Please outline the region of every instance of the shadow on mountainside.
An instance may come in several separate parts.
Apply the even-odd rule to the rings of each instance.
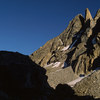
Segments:
[[[100,56],[95,59],[94,60],[92,68],[92,70],[95,70],[96,68],[100,69]]]
[[[96,38],[98,33],[100,32],[100,17],[97,21],[97,22],[95,26],[92,31],[92,34],[89,38],[87,42],[87,46],[86,44],[87,50],[87,54],[88,56],[92,54],[93,56],[93,53],[94,47],[92,42],[94,38]]]
[[[47,81],[46,70],[33,62],[29,57],[16,52],[14,53],[15,52],[0,51],[0,100],[96,100],[89,96],[83,97],[76,96],[74,90],[69,86],[65,84],[59,84],[56,88],[55,90],[50,87]]]
[[[97,33],[100,32],[100,17],[97,21],[96,25],[93,30],[94,33]],[[97,35],[98,34],[96,34],[96,35]]]

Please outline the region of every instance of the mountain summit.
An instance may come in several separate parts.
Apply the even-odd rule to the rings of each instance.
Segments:
[[[71,68],[70,71],[73,72],[73,77],[77,77],[75,75],[76,75],[80,76],[81,75],[85,75],[89,73],[98,67],[100,67],[100,61],[99,63],[100,57],[100,8],[97,12],[94,18],[92,18],[91,14],[88,8],[85,11],[85,18],[80,14],[79,14],[73,19],[69,23],[68,27],[58,36],[50,40],[43,46],[36,51],[30,55],[30,57],[34,62],[47,69],[49,79],[51,77],[55,77],[54,76],[53,74],[52,75],[49,73],[53,73],[55,73],[54,74],[58,72],[60,75],[60,71],[64,71],[62,73],[66,72],[66,68],[70,67]],[[59,79],[59,78],[60,77],[56,78]],[[57,76],[56,74],[55,76]],[[72,71],[71,70],[72,68]],[[65,79],[64,80],[65,82]]]
[[[90,20],[92,20],[93,19],[90,12],[88,8],[86,8],[85,13],[85,21]]]

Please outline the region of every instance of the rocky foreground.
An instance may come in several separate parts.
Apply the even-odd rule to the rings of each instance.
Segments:
[[[0,51],[0,100],[96,100],[91,96],[87,96],[88,94],[81,96],[74,93],[78,93],[76,88],[75,92],[71,87],[66,84],[58,84],[54,91],[54,89],[50,87],[47,81],[46,70],[33,62],[31,60],[29,57],[16,52],[14,52]],[[96,79],[95,77],[93,81],[96,81],[97,77]],[[76,87],[79,85],[74,86]],[[99,73],[96,74],[99,75]],[[99,82],[98,80],[97,82]],[[80,88],[81,90],[81,87]]]
[[[47,82],[46,70],[43,68],[39,66],[33,62],[31,60],[28,56],[23,55],[17,52],[13,53],[15,52],[0,51],[0,100],[42,100],[40,99],[44,100],[49,96],[53,89],[51,88]]]
[[[98,70],[92,73],[92,74],[85,78],[74,86],[74,89],[77,95],[81,96],[90,95],[88,96],[93,96],[95,98],[100,98],[100,70]]]

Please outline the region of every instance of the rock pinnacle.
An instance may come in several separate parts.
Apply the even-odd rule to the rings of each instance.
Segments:
[[[90,20],[88,19],[92,20],[93,19],[90,12],[88,8],[86,8],[85,13],[85,21]]]

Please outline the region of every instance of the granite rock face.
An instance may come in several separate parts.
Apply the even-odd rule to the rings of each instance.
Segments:
[[[42,47],[30,55],[30,58],[36,63],[46,68],[46,70],[48,66],[52,68],[54,68],[56,65],[56,69],[58,66],[59,70],[61,68],[65,68],[69,66],[71,66],[76,75],[85,74],[86,74],[90,72],[93,69],[94,65],[93,67],[94,60],[100,56],[100,36],[100,10],[98,10],[95,17],[93,19],[90,12],[88,8],[85,11],[85,18],[81,15],[80,14],[75,17],[69,24],[67,28],[58,36],[49,41]]]
[[[97,12],[95,17],[94,18],[95,22],[96,21],[100,18],[100,8]]]
[[[53,39],[48,41],[44,46],[40,48],[36,51],[30,55],[31,59],[38,64],[42,66],[44,66],[50,64],[50,63],[59,61],[63,62],[67,59],[66,58],[65,52],[62,52],[65,50],[62,50],[63,48],[71,44],[72,44],[73,41],[72,38],[75,34],[81,30],[84,19],[82,16],[83,15],[77,15],[69,24],[68,28],[63,31],[65,32],[61,33],[58,37],[53,38]]]
[[[92,20],[93,20],[93,19],[90,12],[88,8],[86,8],[85,15],[85,21]]]
[[[16,52],[14,52],[0,51],[0,100],[41,100],[48,100],[48,96],[49,96],[52,90],[48,83],[47,82],[46,70],[43,68],[39,66],[33,62],[31,60],[29,57]]]

